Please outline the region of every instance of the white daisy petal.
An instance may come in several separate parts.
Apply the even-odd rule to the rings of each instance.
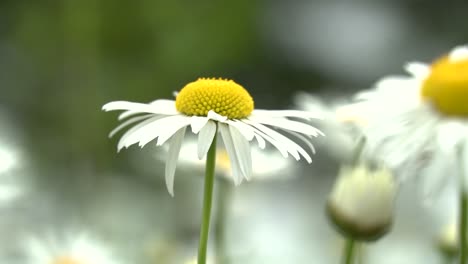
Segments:
[[[300,159],[299,154],[300,154],[306,159],[308,163],[311,163],[312,161],[311,157],[309,156],[305,150],[296,143],[283,135],[259,123],[256,123],[249,120],[245,122],[249,121],[251,125],[255,127],[263,132],[272,138],[276,140],[279,144],[284,145],[288,152],[294,157],[298,160]]]
[[[145,104],[141,103],[137,103],[125,101],[116,101],[105,104],[102,108],[102,110],[106,111],[121,110],[127,110],[135,112],[144,113],[165,114],[172,113],[171,109],[168,110],[158,106],[158,105]]]
[[[197,154],[198,152],[198,158],[201,159],[206,155],[213,141],[216,131],[216,125],[214,121],[209,120],[201,130],[198,136],[198,149]]]
[[[125,139],[124,146],[127,147],[138,142],[140,147],[144,146],[151,141],[158,138],[157,145],[161,145],[177,131],[183,126],[187,126],[190,122],[190,117],[179,115],[177,116],[167,116],[153,121],[145,125],[134,131],[129,135]],[[123,139],[127,135],[124,135]]]
[[[141,129],[143,129],[148,125],[158,120],[163,117],[161,116],[154,116],[154,117],[147,119],[133,127],[124,133],[124,134],[120,139],[117,148],[119,152],[123,147],[128,147],[133,144],[134,144],[140,140],[138,139],[140,138],[132,136],[136,133]]]
[[[174,184],[174,176],[177,162],[180,151],[185,134],[186,128],[187,127],[183,127],[173,135],[174,136],[170,139],[169,150],[167,156],[165,171],[165,178],[167,189],[171,196],[174,196],[174,192],[173,188]]]
[[[232,140],[231,134],[227,125],[222,123],[218,123],[219,130],[223,139],[224,145],[228,154],[229,158],[232,168],[234,183],[235,185],[239,185],[242,181],[243,176],[237,156],[234,144]]]
[[[449,59],[454,62],[465,60],[467,60],[468,58],[468,45],[462,45],[464,46],[459,46],[455,48],[451,51],[449,55]]]
[[[410,62],[405,65],[405,70],[416,78],[421,80],[426,78],[429,75],[430,71],[430,67],[427,65],[423,63],[417,62]]]
[[[111,131],[109,134],[109,138],[114,136],[116,133],[125,127],[131,124],[148,118],[154,116],[151,114],[147,115],[145,115],[136,117],[129,119],[122,123]]]
[[[241,121],[237,120],[233,120],[233,121],[230,120],[226,122],[231,126],[232,126],[236,127],[241,134],[249,141],[251,141],[254,137],[254,129],[250,126],[246,124]]]
[[[212,110],[211,109],[208,113],[207,117],[212,120],[222,122],[226,122],[228,118],[224,116],[218,114]]]
[[[303,142],[308,146],[311,151],[311,153],[316,154],[316,150],[315,148],[308,138],[296,132],[288,130],[284,130],[284,131],[293,135],[300,139]]]
[[[252,162],[251,151],[249,143],[245,137],[241,134],[237,128],[233,126],[229,126],[229,129],[231,133],[233,144],[234,144],[240,166],[245,178],[249,181],[252,174]]]
[[[163,121],[160,121],[161,125],[166,128],[159,133],[159,136],[157,142],[157,146],[161,146],[162,145],[177,131],[181,128],[189,125],[191,121],[190,117],[179,115],[181,116],[172,116],[164,119],[164,125],[163,123],[162,125]]]
[[[192,131],[194,134],[198,134],[200,131],[205,125],[208,121],[210,119],[206,117],[196,116],[192,116],[191,119],[191,127]]]
[[[255,133],[254,136],[258,143],[258,145],[260,149],[264,149],[266,146],[266,144],[264,138],[259,135]],[[286,151],[286,156],[284,157],[287,157],[287,153]]]
[[[250,120],[258,122],[264,124],[281,128],[287,130],[295,131],[303,134],[308,135],[316,136],[321,135],[323,136],[323,133],[319,130],[318,129],[306,124],[282,118],[278,118],[260,117],[252,116],[248,118]]]
[[[176,108],[175,109],[175,104],[173,100],[168,100],[161,99],[150,102],[149,104],[153,109],[155,111],[162,115],[175,115],[179,114]],[[119,115],[118,120],[121,120],[133,115],[142,113],[140,112],[142,111],[134,110],[130,110],[124,112]]]
[[[262,138],[263,141],[262,146],[265,147],[265,145],[264,140],[265,140],[271,143],[274,147],[278,149],[283,156],[283,157],[287,158],[289,152],[287,148],[282,144],[275,139],[270,136],[259,129],[256,129],[255,131],[257,140],[258,140],[260,144],[260,140],[258,139]],[[300,159],[297,152],[293,154],[293,157],[297,160],[299,160]]]
[[[261,110],[257,109],[252,112],[251,116],[258,116],[279,117],[292,117],[306,119],[306,120],[313,119],[321,119],[321,115],[313,112],[296,110]]]

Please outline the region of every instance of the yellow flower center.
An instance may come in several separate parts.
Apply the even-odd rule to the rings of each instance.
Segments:
[[[199,78],[197,81],[187,84],[179,93],[176,98],[176,109],[182,113],[191,116],[207,116],[208,112],[212,110],[221,115],[231,119],[241,119],[250,115],[254,107],[254,103],[252,98],[248,92],[240,85],[231,80]]]
[[[422,97],[431,101],[439,112],[446,115],[468,117],[468,59],[462,59],[454,60],[446,56],[434,62],[431,66],[431,70],[429,75],[424,81],[421,93]]]
[[[67,256],[61,256],[63,257],[59,257],[53,260],[51,264],[82,264],[82,262],[77,260],[74,258]]]

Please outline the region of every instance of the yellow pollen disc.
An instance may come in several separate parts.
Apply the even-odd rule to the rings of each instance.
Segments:
[[[468,59],[463,59],[454,61],[449,59],[449,57],[443,57],[431,64],[431,70],[429,75],[423,83],[423,85],[421,93],[422,97],[431,101],[439,112],[446,115],[468,117]]]
[[[80,261],[79,261],[74,258],[66,256],[62,256],[64,257],[59,257],[53,260],[51,264],[85,264]]]
[[[254,107],[254,103],[252,98],[248,92],[240,85],[231,80],[199,78],[197,81],[187,84],[178,94],[176,98],[176,109],[182,113],[191,116],[207,116],[208,112],[212,110],[217,113],[230,119],[241,119],[250,115]]]

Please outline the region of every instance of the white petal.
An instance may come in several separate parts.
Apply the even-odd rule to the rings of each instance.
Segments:
[[[158,111],[160,115],[175,115],[180,114],[177,110],[175,106],[175,102],[173,100],[159,99],[148,103],[153,107],[154,111]],[[118,119],[121,120],[130,116],[133,115],[141,113],[141,111],[129,110],[131,111],[126,111],[119,115]]]
[[[254,130],[251,126],[246,124],[241,121],[243,120],[228,120],[227,123],[231,126],[232,126],[236,127],[243,136],[249,141],[251,141],[254,137]]]
[[[260,130],[269,136],[277,141],[277,142],[285,147],[291,155],[297,159],[295,160],[299,160],[299,156],[298,153],[299,153],[311,164],[312,160],[305,150],[293,141],[281,134],[259,123],[254,122],[249,120],[245,120],[247,121],[253,126]]]
[[[258,143],[258,145],[260,149],[264,149],[266,146],[266,144],[264,138],[257,134],[254,134],[255,137]],[[287,157],[287,152],[286,155],[285,157]]]
[[[259,116],[278,117],[293,117],[307,119],[312,119],[310,118],[317,119],[321,119],[321,115],[318,113],[311,112],[307,111],[293,110],[261,110],[257,109],[253,111],[251,115]]]
[[[133,127],[124,133],[124,134],[120,139],[118,143],[118,151],[120,151],[123,147],[127,147],[139,141],[137,140],[133,140],[133,136],[135,133],[139,133],[139,131],[154,122],[155,122],[161,118],[163,117],[161,116],[154,116],[154,117],[147,119]],[[138,139],[138,137],[135,138]]]
[[[237,128],[233,126],[229,126],[229,128],[235,148],[237,156],[240,166],[245,178],[249,181],[252,174],[252,162],[251,151],[249,143],[245,137],[239,132]]]
[[[216,123],[210,120],[205,125],[201,130],[198,136],[198,158],[201,159],[206,155],[213,141],[216,131]]]
[[[186,126],[177,131],[174,135],[170,140],[170,144],[169,149],[167,156],[165,171],[165,178],[167,189],[171,196],[174,196],[173,185],[174,187],[174,176],[176,168],[178,158],[186,130]]]
[[[405,65],[405,70],[415,77],[419,79],[424,79],[429,75],[430,71],[430,70],[429,66],[423,63],[415,62],[410,62]]]
[[[160,133],[157,142],[157,146],[161,146],[162,145],[177,131],[181,128],[189,125],[191,121],[191,118],[186,116],[181,115],[177,116],[171,116],[160,120],[160,126],[164,127]]]
[[[223,139],[224,145],[228,154],[229,158],[232,168],[233,177],[235,185],[239,185],[242,181],[242,173],[239,162],[237,158],[237,157],[234,144],[232,140],[231,134],[227,125],[222,123],[218,123],[218,126],[221,133],[221,135]]]
[[[312,143],[311,143],[310,139],[296,132],[288,130],[285,130],[285,132],[289,133],[295,136],[305,143],[310,149],[313,154],[316,154],[316,150]]]
[[[468,45],[463,45],[465,46],[458,46],[453,49],[450,53],[449,55],[449,59],[454,62],[465,60],[467,60],[468,58]]]
[[[281,128],[285,130],[289,130],[298,132],[307,135],[317,136],[320,135],[324,135],[321,131],[314,127],[300,122],[290,120],[283,118],[271,118],[264,116],[266,117],[256,117],[252,116],[247,119],[260,123],[265,124],[272,126]]]
[[[159,137],[157,145],[161,145],[169,138],[178,130],[183,126],[187,126],[190,122],[190,117],[182,115],[175,116],[166,116],[162,118],[158,117],[157,119],[150,122],[143,126],[140,126],[137,130],[129,131],[122,137],[121,142],[119,142],[119,146],[121,145],[127,147],[138,142],[140,147],[142,147],[151,141]],[[141,124],[147,122],[145,121],[136,126],[138,126]],[[150,118],[149,120],[154,118]]]
[[[262,144],[264,148],[264,139],[271,143],[273,146],[279,150],[283,157],[287,158],[288,156],[288,149],[285,147],[279,142],[263,132],[261,130],[257,129],[255,131],[257,140],[259,141],[259,145],[261,148],[260,143],[260,137],[263,141],[263,143]],[[297,151],[293,156],[298,160],[299,158]]]
[[[109,134],[109,137],[113,137],[116,133],[125,127],[131,124],[145,119],[153,116],[153,114],[148,114],[150,115],[145,115],[136,117],[129,119],[122,123],[111,131]]]
[[[221,122],[225,123],[228,118],[224,116],[218,114],[212,110],[211,109],[208,113],[207,117],[212,120]]]
[[[192,116],[191,119],[191,125],[192,131],[194,134],[198,134],[198,133],[205,125],[208,122],[209,118],[200,116]]]

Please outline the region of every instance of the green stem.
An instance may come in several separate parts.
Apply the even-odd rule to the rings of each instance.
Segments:
[[[452,256],[443,256],[442,259],[442,264],[453,264],[455,262],[455,258]]]
[[[460,264],[466,264],[468,254],[467,249],[467,234],[468,206],[468,195],[463,186],[460,188],[462,188],[460,196],[460,221],[459,225],[460,233]]]
[[[353,262],[354,253],[355,245],[356,244],[354,239],[350,237],[346,240],[346,244],[344,248],[343,261],[344,264],[352,264]]]
[[[361,160],[363,152],[366,142],[366,137],[363,135],[361,135],[358,140],[358,142],[357,142],[353,152],[353,155],[351,163],[353,166],[357,165]]]
[[[459,146],[458,158],[459,170],[459,186],[460,190],[459,197],[460,201],[459,216],[459,235],[460,257],[460,264],[467,264],[467,259],[468,254],[467,249],[467,235],[468,205],[468,195],[465,184],[464,163],[464,158],[465,144]]]
[[[208,241],[210,220],[212,204],[213,189],[214,183],[215,166],[216,156],[216,144],[217,134],[216,132],[212,142],[207,155],[205,176],[204,193],[202,213],[202,220],[200,230],[199,246],[198,255],[198,260],[197,264],[206,264],[207,247]]]

